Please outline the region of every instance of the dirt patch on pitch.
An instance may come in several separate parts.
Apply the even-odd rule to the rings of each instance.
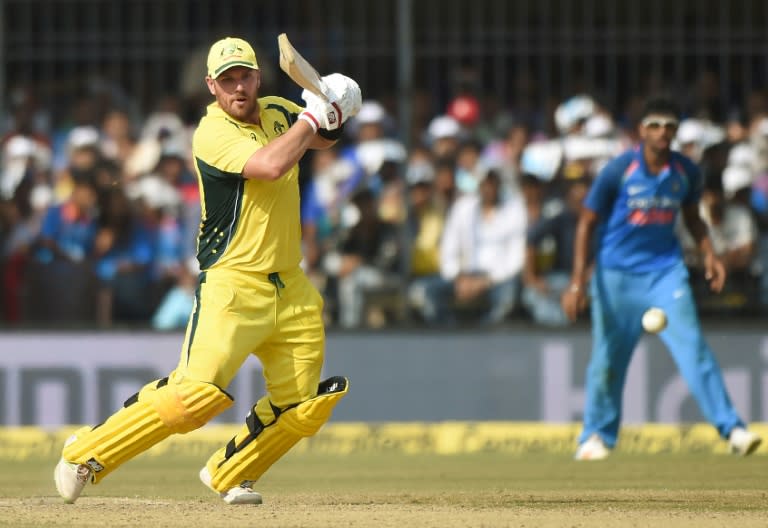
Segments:
[[[154,526],[207,528],[249,526],[263,528],[334,527],[343,526],[389,528],[416,526],[428,528],[475,527],[584,527],[598,526],[615,527],[666,526],[704,528],[732,524],[737,517],[740,528],[764,526],[766,521],[759,511],[734,513],[677,511],[650,511],[616,503],[592,504],[569,500],[541,502],[534,497],[503,498],[495,507],[492,495],[486,495],[476,508],[460,499],[457,504],[451,504],[451,497],[407,495],[385,497],[379,496],[367,497],[361,494],[354,497],[354,503],[345,502],[340,497],[316,496],[312,495],[277,498],[259,506],[229,506],[214,499],[181,501],[162,499],[102,497],[82,497],[75,506],[62,504],[58,498],[48,497],[18,499],[0,498],[0,525],[25,528],[114,527]]]

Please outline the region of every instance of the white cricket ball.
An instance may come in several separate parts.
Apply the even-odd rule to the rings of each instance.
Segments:
[[[645,330],[650,333],[657,333],[662,331],[667,325],[667,318],[665,313],[662,309],[655,307],[651,307],[642,315],[642,325]]]

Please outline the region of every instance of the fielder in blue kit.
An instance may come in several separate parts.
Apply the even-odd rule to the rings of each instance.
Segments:
[[[622,395],[630,359],[643,331],[641,318],[649,307],[660,307],[667,316],[668,325],[659,333],[704,416],[729,443],[732,452],[744,455],[752,453],[760,444],[760,437],[748,430],[730,401],[719,366],[703,335],[675,227],[679,213],[703,255],[705,275],[714,291],[721,291],[726,275],[723,265],[714,253],[698,208],[703,182],[699,169],[691,160],[670,148],[678,125],[678,111],[673,103],[664,99],[652,99],[646,104],[639,128],[641,144],[611,160],[597,176],[586,198],[577,228],[571,284],[562,297],[563,310],[572,321],[586,305],[586,284],[590,285],[593,348],[586,374],[586,396],[583,426],[575,459],[594,460],[605,458],[616,444],[621,419]],[[593,272],[589,278],[590,247],[595,247]]]

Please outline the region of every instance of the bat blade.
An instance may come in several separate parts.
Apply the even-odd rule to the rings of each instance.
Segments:
[[[325,101],[329,101],[327,86],[322,80],[319,74],[303,56],[293,47],[285,33],[278,35],[278,44],[280,57],[279,62],[281,68],[296,84],[320,97]]]

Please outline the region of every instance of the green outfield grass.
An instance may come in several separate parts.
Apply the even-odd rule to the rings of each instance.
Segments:
[[[77,505],[63,505],[56,495],[51,476],[55,460],[48,458],[18,462],[0,461],[0,525],[25,527],[144,526],[187,527],[249,526],[260,527],[396,527],[681,526],[701,528],[711,526],[768,526],[768,456],[759,455],[749,458],[702,454],[616,455],[603,462],[575,462],[564,456],[547,454],[528,456],[484,454],[448,456],[388,454],[324,455],[295,452],[279,462],[258,484],[266,502],[260,506],[227,506],[196,480],[202,458],[143,456],[131,462],[96,486],[89,486]]]

